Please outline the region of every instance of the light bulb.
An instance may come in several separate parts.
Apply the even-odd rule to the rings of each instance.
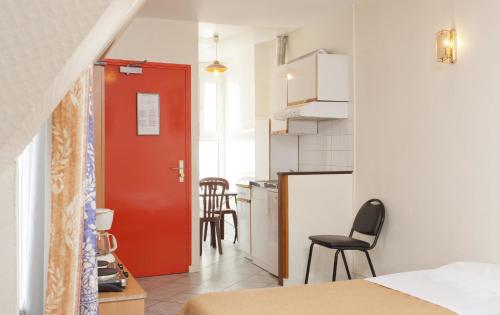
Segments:
[[[219,71],[218,70],[214,70],[213,74],[215,77],[219,76]]]

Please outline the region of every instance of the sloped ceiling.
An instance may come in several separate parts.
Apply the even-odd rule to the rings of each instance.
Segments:
[[[3,0],[0,12],[0,84],[1,88],[0,99],[0,170],[15,159],[29,142],[73,83],[83,71],[95,61],[108,46],[117,34],[135,14],[145,0]]]

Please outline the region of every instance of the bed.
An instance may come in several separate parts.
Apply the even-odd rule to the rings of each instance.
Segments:
[[[211,293],[194,297],[185,304],[179,315],[269,315],[277,315],[370,314],[417,314],[440,315],[460,314],[471,315],[489,315],[500,314],[500,265],[460,262],[433,269],[401,273],[367,279],[281,288],[260,289]]]

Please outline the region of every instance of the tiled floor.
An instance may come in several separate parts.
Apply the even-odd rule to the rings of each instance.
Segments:
[[[227,290],[235,290],[249,288],[261,288],[278,286],[278,279],[248,261],[235,247],[232,242],[231,229],[231,225],[226,225],[227,233],[226,238],[223,242],[223,255],[219,256],[216,250],[209,246],[209,240],[204,242],[203,253],[201,260],[202,267],[200,272],[195,273],[181,274],[142,278],[138,279],[140,283],[146,291],[148,296],[146,300],[146,315],[165,315],[176,314],[187,300],[196,295],[209,292]]]

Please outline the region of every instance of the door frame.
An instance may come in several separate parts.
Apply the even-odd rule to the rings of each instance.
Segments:
[[[96,172],[96,177],[101,176],[103,178],[96,178],[96,185],[102,185],[102,187],[96,187],[96,194],[103,193],[98,199],[104,201],[105,191],[105,165],[104,161],[105,147],[105,118],[104,114],[105,110],[105,72],[104,70],[106,65],[126,66],[139,66],[145,68],[180,70],[184,70],[185,86],[186,86],[185,93],[185,153],[184,151],[186,161],[185,165],[190,166],[185,169],[185,185],[187,214],[186,221],[188,225],[187,245],[188,251],[188,270],[192,265],[192,169],[192,146],[191,101],[191,65],[131,60],[115,59],[104,59],[99,62],[98,66],[104,66],[102,76],[98,82],[99,86],[93,86],[93,93],[99,97],[94,99],[95,104],[94,111],[100,114],[95,115],[94,131],[99,130],[95,135],[98,139],[99,146],[95,148],[96,159],[102,159],[100,172]],[[97,208],[105,206],[97,204]]]

